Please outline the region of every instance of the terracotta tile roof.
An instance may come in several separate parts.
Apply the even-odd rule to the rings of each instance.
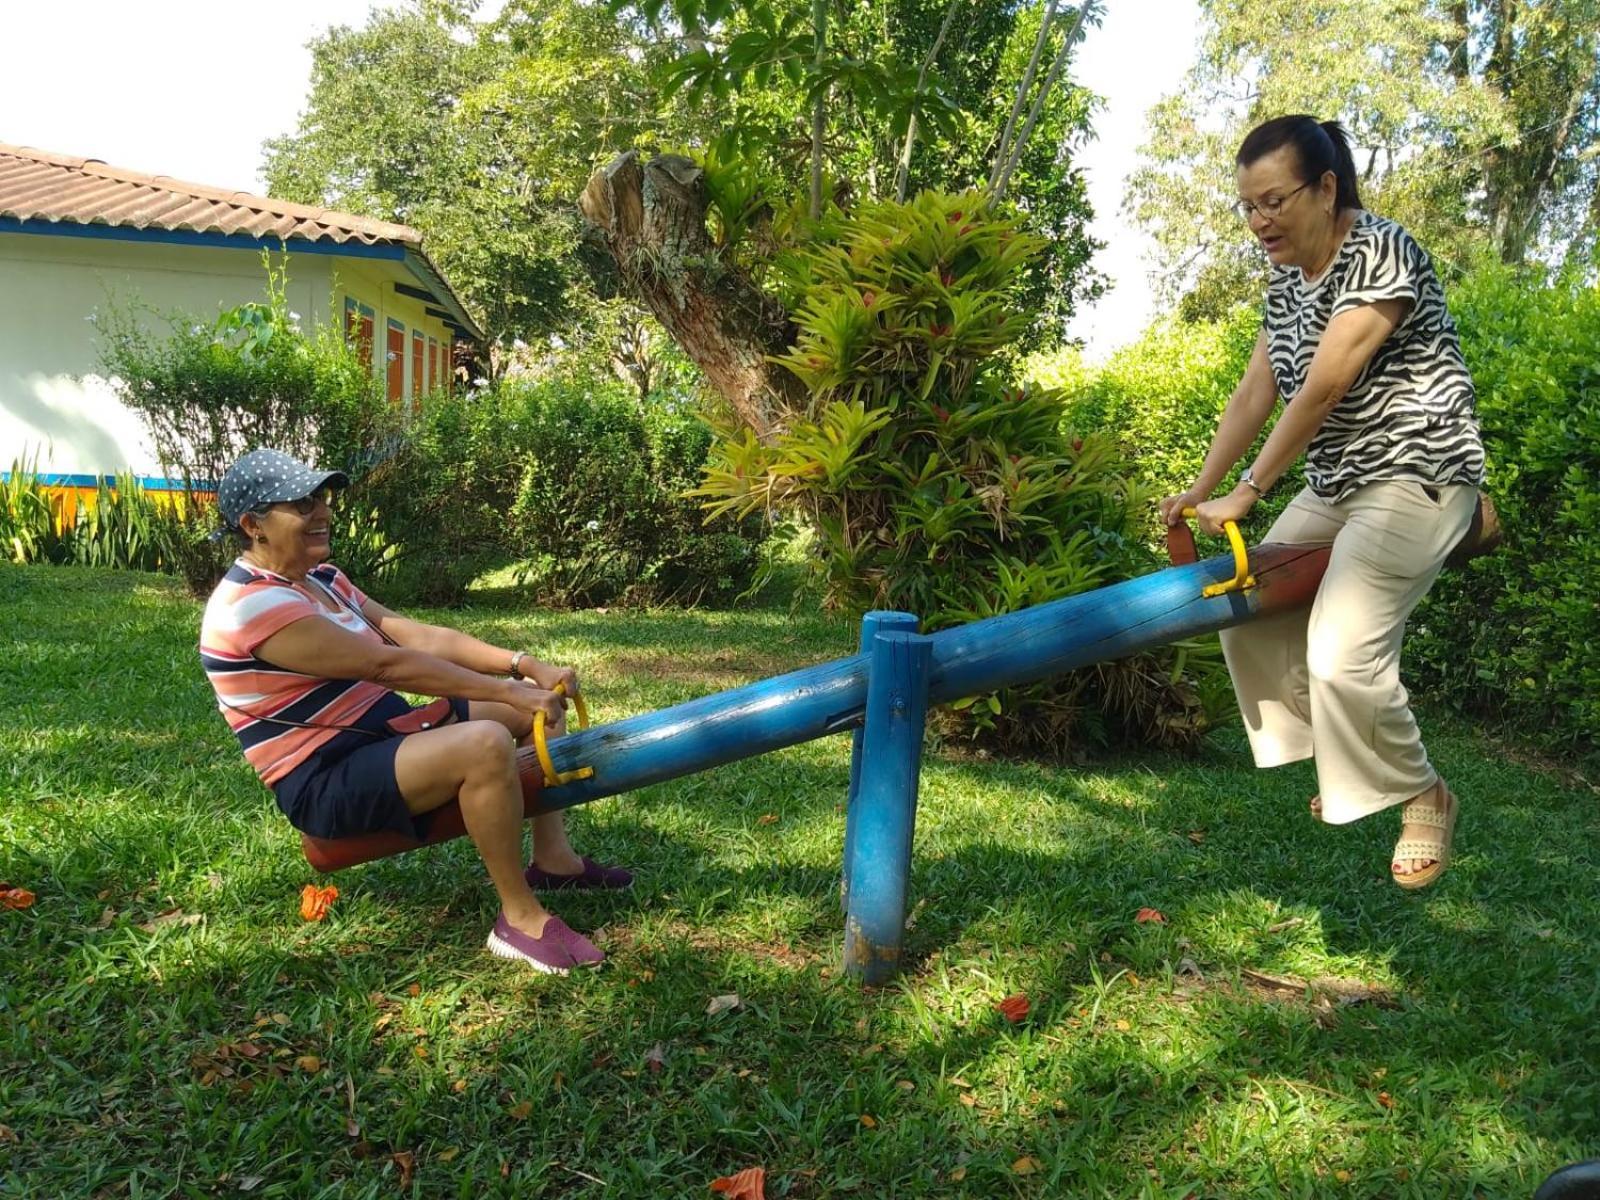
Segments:
[[[291,202],[112,167],[99,160],[68,156],[0,142],[0,218],[161,231],[204,233],[366,245],[399,245],[414,273],[455,315],[458,325],[480,341],[485,334],[423,250],[421,233],[408,226]]]
[[[111,167],[99,160],[68,156],[0,143],[0,216],[28,220],[116,226],[133,228],[365,244],[398,243],[420,251],[421,234],[407,226],[290,202]]]

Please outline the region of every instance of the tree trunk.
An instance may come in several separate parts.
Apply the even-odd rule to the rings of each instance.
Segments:
[[[789,414],[804,407],[806,393],[797,378],[767,359],[788,349],[795,334],[787,313],[739,271],[723,261],[706,230],[707,200],[698,164],[680,155],[663,155],[642,164],[636,151],[627,151],[591,177],[578,203],[591,228],[591,236],[613,261],[625,293],[650,310],[758,438],[766,440],[785,425]]]

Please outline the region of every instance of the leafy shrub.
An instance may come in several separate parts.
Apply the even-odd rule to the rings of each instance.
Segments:
[[[557,603],[592,604],[615,600],[692,603],[726,601],[747,588],[756,569],[761,533],[759,523],[726,519],[704,525],[701,510],[683,495],[697,481],[711,442],[710,432],[697,417],[660,408],[644,409],[623,389],[611,386],[582,389],[551,382],[539,387],[508,388],[507,405],[527,452],[525,470],[510,514],[513,543],[530,564],[528,576],[543,596]]]
[[[1241,307],[1223,321],[1192,323],[1170,320],[1155,323],[1139,340],[1115,353],[1098,369],[1085,367],[1070,350],[1028,359],[1024,369],[1029,378],[1063,388],[1067,423],[1074,428],[1098,430],[1116,441],[1141,485],[1158,496],[1176,493],[1191,484],[1199,472],[1223,409],[1248,365],[1260,325],[1259,311]],[[1252,518],[1253,525],[1269,520],[1303,484],[1298,464],[1277,484],[1269,501]],[[1154,507],[1142,515],[1141,527],[1153,538],[1157,526]]]
[[[354,576],[394,602],[452,603],[460,599],[473,579],[488,570],[516,563],[519,583],[545,602],[560,605],[709,602],[728,599],[748,587],[756,566],[760,532],[757,523],[718,522],[702,528],[702,512],[681,494],[697,479],[711,436],[699,419],[642,407],[629,390],[615,383],[586,388],[561,379],[533,383],[512,379],[468,394],[430,396],[401,438],[342,503],[336,557]]]
[[[1557,742],[1592,752],[1600,721],[1600,474],[1600,290],[1579,281],[1491,265],[1468,276],[1450,298],[1475,383],[1488,464],[1488,486],[1506,526],[1507,540],[1499,551],[1445,576],[1415,616],[1407,655],[1424,683],[1471,711],[1501,716]]]
[[[619,383],[590,388],[560,379],[537,385],[513,381],[467,394],[434,393],[412,411],[391,407],[376,379],[331,327],[303,335],[284,301],[282,272],[269,270],[267,299],[226,311],[210,326],[175,317],[164,336],[148,332],[126,314],[108,324],[102,362],[126,403],[141,415],[169,475],[186,481],[185,525],[164,550],[197,591],[208,589],[237,550],[231,541],[207,542],[203,536],[221,522],[208,488],[243,451],[267,444],[319,465],[346,470],[353,482],[335,506],[334,555],[354,579],[394,602],[454,603],[479,573],[514,561],[530,564],[525,576],[543,598],[559,603],[630,601],[692,603],[730,598],[748,587],[758,562],[759,523],[724,521],[703,527],[700,509],[681,495],[698,477],[711,437],[699,420],[666,408],[645,408]]]
[[[1150,497],[1131,480],[1111,438],[1063,433],[1062,397],[1052,389],[1014,383],[1005,357],[1029,324],[1015,300],[1022,273],[1041,247],[1015,220],[986,209],[979,196],[924,193],[909,204],[869,203],[838,223],[833,235],[794,250],[782,267],[800,337],[782,362],[807,385],[810,406],[768,445],[747,431],[723,430],[699,493],[716,513],[804,514],[818,533],[816,559],[828,603],[850,611],[889,607],[916,612],[931,631],[1059,598],[1146,572],[1157,564],[1132,532]],[[1078,738],[1127,730],[1168,742],[1191,740],[1206,723],[1201,701],[1166,652],[979,700],[966,707],[965,729],[996,735],[1002,745],[1061,750]]]
[[[62,545],[57,519],[46,490],[37,478],[33,462],[13,461],[7,480],[0,481],[0,555],[11,562],[19,564],[60,560]]]
[[[14,461],[8,480],[0,484],[0,542],[7,558],[16,563],[60,563],[153,571],[174,570],[183,553],[182,541],[186,534],[181,508],[170,498],[146,491],[133,476],[121,475],[111,485],[100,479],[92,502],[76,501],[68,512],[61,492],[45,487],[30,465]]]
[[[302,335],[284,297],[284,268],[273,268],[269,258],[267,299],[228,310],[208,325],[180,315],[169,318],[165,332],[152,331],[130,311],[113,312],[103,329],[102,366],[125,404],[140,415],[168,477],[184,481],[186,534],[177,547],[179,570],[197,592],[207,590],[236,551],[230,541],[209,542],[204,535],[221,523],[210,493],[230,464],[247,450],[266,445],[358,477],[393,432],[394,418],[380,383],[347,347],[337,326],[322,326],[311,336]]]
[[[426,398],[404,428],[392,438],[381,456],[340,501],[335,558],[363,587],[397,603],[449,604],[458,601],[476,575],[511,558],[506,512],[520,484],[526,442],[506,413],[499,391],[487,390],[469,394],[437,393]]]

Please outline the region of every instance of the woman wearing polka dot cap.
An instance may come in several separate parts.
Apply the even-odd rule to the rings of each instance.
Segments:
[[[327,560],[330,553],[330,491],[348,486],[344,472],[316,469],[277,450],[259,449],[241,456],[219,484],[218,505],[242,551],[208,600],[201,631],[200,654],[223,713],[250,761],[295,827],[315,837],[337,838],[392,829],[420,838],[433,811],[456,799],[503,907],[487,940],[491,952],[555,974],[602,961],[601,951],[542,907],[534,890],[628,887],[632,874],[577,855],[567,838],[561,812],[533,819],[534,859],[524,870],[521,858],[522,795],[515,760],[515,745],[530,734],[534,712],[543,711],[553,735],[563,733],[566,700],[553,689],[578,694],[576,672],[447,628],[409,619],[372,600]],[[450,698],[441,723],[421,725],[399,691]]]

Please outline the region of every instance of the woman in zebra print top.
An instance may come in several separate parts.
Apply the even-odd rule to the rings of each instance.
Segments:
[[[1390,871],[1400,887],[1427,887],[1447,866],[1459,803],[1425,753],[1398,671],[1404,624],[1470,523],[1484,469],[1472,384],[1431,260],[1402,227],[1362,209],[1348,140],[1339,125],[1299,114],[1270,120],[1247,135],[1236,157],[1239,208],[1272,264],[1263,327],[1243,379],[1228,402],[1199,476],[1189,488],[1160,502],[1163,519],[1174,525],[1194,506],[1202,529],[1216,534],[1225,520],[1240,521],[1304,451],[1307,486],[1289,505],[1264,539],[1269,542],[1332,546],[1329,565],[1311,611],[1260,620],[1222,634],[1224,650],[1258,767],[1315,758],[1320,793],[1310,804],[1319,819],[1337,825],[1398,805],[1404,816]],[[1281,396],[1286,406],[1258,454],[1229,493],[1210,498],[1265,427]]]

